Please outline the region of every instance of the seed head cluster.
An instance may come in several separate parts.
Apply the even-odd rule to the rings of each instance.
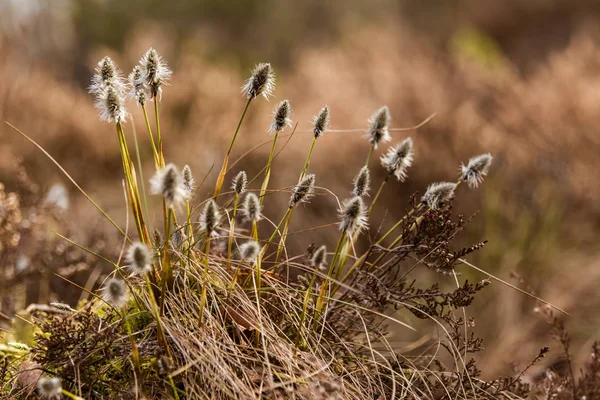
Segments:
[[[186,187],[182,175],[177,167],[173,164],[169,164],[155,173],[150,181],[152,194],[162,195],[168,207],[173,209],[179,207],[185,200],[188,196],[189,192]]]
[[[477,188],[482,182],[487,175],[490,167],[493,160],[493,157],[489,154],[483,154],[469,159],[469,163],[465,167],[462,163],[460,169],[461,173],[460,180],[468,183],[469,187],[473,188]]]
[[[271,66],[269,63],[259,63],[254,69],[250,77],[242,87],[242,93],[244,93],[249,100],[253,99],[261,95],[262,95],[267,101],[272,94],[275,86],[275,76]]]
[[[242,211],[246,221],[253,222],[258,222],[261,218],[261,214],[262,208],[258,196],[253,193],[248,193],[248,195],[246,196]]]
[[[130,88],[129,96],[136,101],[139,106],[144,106],[147,100],[147,97],[145,85],[144,74],[141,65],[136,65],[131,72],[128,77],[129,84]]]
[[[374,113],[369,120],[370,125],[366,133],[366,136],[373,147],[377,149],[379,143],[385,142],[389,142],[391,139],[388,128],[391,118],[388,107],[387,106],[383,106]]]
[[[355,178],[353,182],[354,186],[352,194],[360,197],[367,196],[370,188],[370,173],[368,167],[364,166],[359,172]]]
[[[311,199],[314,194],[314,186],[316,178],[314,174],[307,174],[302,180],[299,184],[294,187],[290,200],[289,206],[293,207],[303,202],[307,202]]]
[[[150,48],[140,60],[139,64],[142,70],[142,75],[144,84],[150,95],[154,99],[159,98],[160,100],[162,93],[162,86],[168,84],[172,76],[172,72],[167,65],[163,58],[157,53],[155,49]]]
[[[239,249],[240,257],[241,259],[250,262],[254,262],[259,255],[260,251],[260,245],[255,241],[248,241],[240,245]]]
[[[140,242],[134,242],[129,248],[126,254],[126,261],[135,274],[142,276],[146,275],[152,268],[151,264],[152,260],[151,252],[146,245]]]
[[[367,227],[367,214],[363,199],[358,195],[344,202],[340,211],[340,230],[350,236],[352,236],[356,233]]]
[[[52,307],[59,310],[69,312],[73,312],[77,310],[73,309],[70,305],[64,303],[58,302],[52,302],[50,303],[49,303]]]
[[[315,251],[311,260],[311,265],[315,268],[319,269],[323,269],[325,267],[327,260],[327,250],[325,245],[322,245]]]
[[[385,155],[381,157],[381,164],[386,169],[389,174],[393,174],[397,179],[399,181],[403,182],[407,177],[407,169],[412,165],[413,159],[413,140],[409,137],[396,145],[391,147]]]
[[[330,120],[330,112],[329,108],[326,104],[319,112],[317,115],[313,117],[313,129],[314,137],[317,138],[323,135],[324,132],[328,129]]]
[[[214,200],[210,199],[206,204],[200,216],[200,224],[201,230],[205,230],[209,236],[214,234],[220,222],[221,216],[217,205]]]
[[[125,99],[124,94],[125,85],[119,71],[113,61],[109,57],[105,57],[97,65],[95,74],[92,79],[92,83],[89,89],[90,93],[94,95],[95,99],[95,105],[99,112],[100,119],[104,121],[119,123],[124,122],[128,114],[124,106]]]
[[[103,296],[104,300],[106,301],[114,307],[122,307],[126,303],[127,297],[127,288],[125,284],[122,280],[114,279],[114,278],[108,280],[105,285]]]
[[[434,183],[430,185],[425,193],[422,198],[422,203],[427,205],[430,209],[435,210],[440,208],[453,198],[456,187],[456,183],[446,182],[439,183]]]
[[[240,171],[234,178],[232,181],[232,188],[235,193],[239,195],[240,195],[246,192],[247,188],[247,181],[248,183],[247,175],[245,171]]]
[[[283,100],[275,108],[273,112],[274,119],[269,129],[270,132],[280,132],[287,126],[291,126],[292,122],[290,117],[291,113],[291,106],[289,100]]]
[[[62,396],[62,388],[60,379],[55,377],[52,378],[48,377],[42,377],[38,382],[38,393],[42,399],[53,400],[59,400]]]
[[[191,198],[195,189],[194,183],[195,185],[195,183],[190,166],[186,164],[183,168],[181,173],[183,181],[183,185],[185,189],[186,193],[186,197],[189,199]]]

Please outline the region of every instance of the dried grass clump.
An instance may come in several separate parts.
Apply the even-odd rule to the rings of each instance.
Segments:
[[[473,319],[467,318],[465,309],[491,281],[460,282],[459,264],[479,270],[464,258],[484,246],[485,242],[458,249],[451,243],[469,220],[452,215],[452,203],[469,182],[472,189],[483,182],[492,160],[486,155],[484,168],[470,165],[467,178],[462,174],[453,182],[431,184],[421,198],[414,194],[404,215],[394,218],[388,231],[373,228],[384,224],[371,218],[391,173],[385,162],[379,190],[373,198],[355,196],[340,203],[338,243],[325,243],[333,252],[312,246],[303,254],[297,254],[291,241],[301,232],[290,232],[292,218],[299,218],[319,197],[334,194],[318,184],[319,169],[310,165],[331,119],[329,107],[322,108],[313,122],[311,146],[303,165],[284,190],[269,189],[277,138],[288,122],[279,124],[272,138],[272,148],[264,169],[253,177],[237,172],[230,192],[226,177],[233,174],[229,161],[249,107],[273,94],[274,75],[270,64],[259,64],[243,89],[246,100],[210,196],[196,202],[197,191],[190,167],[181,172],[164,158],[158,102],[169,103],[164,86],[172,74],[153,48],[133,71],[142,75],[132,83],[145,123],[155,174],[152,193],[162,205],[153,210],[146,194],[139,148],[130,149],[123,99],[119,97],[118,109],[105,101],[114,91],[124,92],[123,82],[104,76],[100,67],[94,81],[102,117],[114,124],[123,172],[123,186],[132,227],[122,228],[90,198],[92,203],[123,238],[118,257],[100,255],[91,248],[66,240],[113,267],[104,289],[91,293],[92,298],[72,308],[62,305],[29,309],[36,335],[31,347],[6,344],[3,348],[2,393],[17,399],[32,387],[18,382],[18,366],[31,362],[45,374],[36,385],[41,397],[100,398],[322,399],[409,398],[454,399],[522,397],[529,393],[518,375],[513,379],[486,381],[472,356],[482,350],[482,340],[472,333]],[[415,330],[410,321],[429,320],[438,330],[434,348],[419,354],[402,353],[388,338],[390,329]],[[366,162],[360,171],[369,171],[377,144],[388,141],[390,117],[386,106],[371,119],[371,146],[364,146]],[[413,277],[416,268],[453,277],[457,287],[451,289]],[[395,169],[402,167],[402,181],[413,161],[411,140],[409,148],[396,155]],[[284,191],[290,200],[280,209],[267,195]],[[281,214],[279,222],[260,217],[263,209]],[[319,210],[325,217],[335,218],[335,208]],[[357,183],[347,180],[345,194]],[[35,141],[16,129],[26,140]],[[245,197],[239,214],[241,195]]]

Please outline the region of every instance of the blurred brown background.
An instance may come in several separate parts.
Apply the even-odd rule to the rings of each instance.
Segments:
[[[585,360],[592,340],[598,339],[600,267],[598,237],[600,226],[600,161],[600,28],[600,3],[593,0],[374,0],[370,1],[186,0],[0,0],[0,120],[10,122],[39,142],[99,204],[124,224],[120,160],[113,126],[99,121],[87,88],[97,60],[108,53],[127,74],[148,47],[156,47],[175,72],[172,86],[165,88],[161,109],[166,158],[180,166],[190,164],[199,182],[208,174],[198,198],[209,192],[244,102],[239,89],[255,62],[271,61],[278,77],[274,100],[253,102],[234,151],[234,158],[270,138],[267,132],[272,107],[281,99],[290,99],[298,131],[275,164],[270,187],[281,188],[294,184],[310,144],[310,118],[326,103],[332,109],[332,130],[366,129],[368,116],[384,103],[390,107],[394,128],[414,126],[435,112],[438,116],[417,131],[392,133],[395,142],[409,135],[415,140],[416,159],[405,184],[389,184],[370,223],[375,230],[385,215],[388,224],[403,212],[410,196],[435,180],[455,180],[460,163],[481,152],[491,152],[496,159],[489,178],[478,191],[461,187],[454,204],[458,213],[479,213],[457,243],[462,245],[489,239],[488,246],[469,259],[478,266],[509,281],[512,270],[525,279],[528,289],[573,314],[564,320],[574,340],[572,351],[576,360]],[[544,319],[534,313],[535,301],[494,282],[467,312],[476,318],[475,331],[484,338],[486,350],[480,356],[486,377],[510,370],[513,363],[524,367],[543,344],[550,344],[559,353]],[[55,183],[63,183],[69,194],[69,232],[89,241],[91,226],[112,233],[108,225],[44,155],[4,124],[0,125],[0,179],[9,191],[19,190],[19,161],[31,178],[37,197],[42,198]],[[319,183],[343,199],[351,189],[351,182],[369,150],[361,133],[330,132],[318,141],[311,167]],[[337,204],[332,196],[321,196],[295,218],[292,231],[336,221]],[[332,227],[294,236],[293,246],[301,253],[312,242],[334,245],[338,232]],[[246,169],[251,177],[263,167],[269,148],[268,143],[241,160],[235,169]],[[126,123],[129,136],[137,126],[143,158],[151,159],[139,110],[132,104],[133,122]],[[279,219],[286,194],[275,194],[264,212],[271,218]],[[416,337],[399,330],[390,340],[401,345],[428,334],[426,330]],[[481,279],[486,276],[463,268],[461,279]],[[371,163],[375,186],[384,174],[377,163]],[[429,276],[452,288],[452,277]],[[152,164],[146,162],[145,177],[151,176]]]

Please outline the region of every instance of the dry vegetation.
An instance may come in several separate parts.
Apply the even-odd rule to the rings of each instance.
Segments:
[[[269,188],[282,188],[268,193],[257,235],[265,243],[283,214],[311,142],[310,117],[325,103],[332,108],[332,129],[318,141],[309,170],[317,174],[317,195],[292,218],[282,262],[267,257],[263,266],[264,297],[256,295],[253,271],[234,252],[232,269],[241,271],[232,288],[227,250],[211,244],[208,279],[204,274],[203,255],[207,253],[197,222],[206,199],[212,196],[224,153],[245,99],[236,97],[241,80],[236,73],[184,55],[171,60],[177,73],[160,107],[166,161],[191,165],[199,188],[194,197],[191,219],[198,239],[197,259],[190,258],[189,239],[178,240],[165,252],[165,242],[151,238],[154,252],[172,259],[173,277],[167,293],[149,295],[143,279],[128,276],[132,296],[124,309],[112,310],[98,298],[98,287],[113,266],[54,235],[54,230],[121,267],[123,245],[104,219],[92,230],[87,224],[94,212],[80,195],[74,195],[67,213],[43,204],[49,178],[56,179],[47,157],[3,126],[2,176],[8,188],[2,196],[2,309],[3,328],[34,346],[30,352],[4,346],[0,375],[4,377],[3,396],[22,396],[40,376],[17,371],[28,367],[60,378],[64,389],[85,398],[175,397],[186,398],[254,398],[260,393],[267,398],[389,398],[406,396],[416,398],[594,398],[598,396],[597,347],[592,345],[596,321],[589,311],[598,307],[595,287],[600,277],[593,242],[598,209],[597,129],[600,57],[593,30],[584,26],[565,49],[550,56],[548,63],[523,74],[502,57],[490,67],[472,60],[439,58],[437,49],[405,32],[372,30],[348,37],[332,49],[301,49],[293,56],[292,69],[282,74],[277,91],[291,100],[298,127],[288,143],[289,128],[280,137]],[[8,84],[0,86],[0,116],[39,141],[118,223],[125,227],[127,210],[123,207],[122,166],[113,129],[99,124],[87,93],[56,78],[58,72],[37,67],[22,72],[23,56],[7,43],[0,50],[0,72]],[[363,135],[366,118],[383,103],[389,105],[395,128],[415,126],[434,112],[438,115],[415,132],[390,131],[396,142],[411,134],[415,143],[415,164],[406,183],[387,184],[369,220],[370,229],[358,238],[345,267],[369,252],[373,266],[352,276],[329,301],[327,314],[319,316],[316,299],[327,272],[315,277],[316,292],[310,293],[313,251],[327,243],[330,262],[338,239],[334,226],[338,205],[352,189],[351,184],[369,150]],[[373,263],[385,249],[374,243],[417,204],[429,181],[452,178],[460,161],[484,151],[495,154],[495,166],[481,193],[460,187],[453,209],[468,215],[481,208],[469,226],[448,207],[412,214],[402,221],[402,237],[382,264]],[[255,101],[249,109],[230,161],[227,183],[239,169],[259,178],[250,185],[258,195],[272,138],[265,134],[273,104]],[[569,318],[497,282],[485,288],[487,275],[467,268],[458,261],[485,239],[489,245],[468,258],[478,266],[572,313]],[[146,180],[154,174],[153,155],[140,108],[132,108]],[[133,65],[139,50],[155,39],[145,33],[127,45],[125,54],[113,56],[123,65]],[[161,204],[151,198],[148,186],[149,223],[164,233]],[[375,163],[382,150],[371,161],[372,201],[386,171]],[[159,319],[167,339],[161,343],[153,308],[153,295],[158,302],[164,294],[164,315]],[[235,235],[240,244],[253,235],[251,225],[239,218]],[[233,193],[223,193],[217,203],[231,212]],[[69,302],[78,312],[47,306],[56,300]],[[6,321],[31,303],[36,303],[11,326]],[[221,236],[228,236],[231,213],[224,213]],[[54,272],[90,290],[89,294],[54,276]],[[133,156],[132,122],[125,125]],[[180,209],[177,232],[188,227]],[[23,254],[29,259],[28,269],[18,270]],[[129,235],[136,237],[133,216],[129,216]],[[40,188],[24,174],[17,156]],[[36,322],[32,331],[21,317]],[[176,52],[158,41],[167,54]],[[402,322],[418,328],[413,334]]]

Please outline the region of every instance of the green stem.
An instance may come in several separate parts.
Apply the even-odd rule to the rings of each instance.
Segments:
[[[158,144],[158,150],[159,166],[163,169],[165,165],[163,151],[163,144],[161,136],[161,131],[160,126],[158,106],[158,98],[154,96],[154,106],[156,125]]]
[[[278,248],[275,259],[275,263],[277,263],[282,252],[285,247],[285,243],[287,239],[289,228],[290,221],[293,213],[294,208],[290,208],[289,211],[280,240],[278,247]]]
[[[289,207],[286,211],[282,218],[275,229],[272,234],[263,247],[261,251],[261,256],[264,256],[266,253],[270,244],[271,244],[282,225],[287,219],[293,208]]]
[[[227,256],[226,269],[229,274],[230,271],[231,261],[232,249],[233,239],[235,231],[235,222],[237,211],[239,200],[239,194],[236,192],[235,196],[233,209],[228,241],[228,249]]]
[[[220,193],[224,180],[226,173],[230,155],[234,144],[245,116],[249,107],[250,103],[252,99],[248,99],[245,106],[237,126],[229,146],[228,150],[224,159],[222,167],[217,180],[214,193],[213,198],[217,198]]]
[[[202,322],[203,316],[203,311],[206,304],[207,298],[208,276],[209,257],[210,247],[210,235],[207,231],[205,246],[204,274],[203,277],[203,285],[201,298],[200,311],[200,323]]]
[[[372,144],[368,154],[365,164],[366,167],[368,167],[371,158],[374,151],[374,147]]]
[[[159,169],[160,164],[160,160],[154,139],[151,129],[147,112],[145,105],[140,106],[142,109],[145,121],[146,127],[149,137],[153,153],[155,164],[156,169]]]
[[[263,203],[264,199],[270,178],[271,170],[271,166],[274,154],[276,143],[278,137],[279,131],[276,131],[273,138],[272,145],[269,156],[265,172],[265,176],[262,184],[260,193],[259,197],[261,206]]]
[[[302,173],[300,176],[299,183],[303,179],[307,171],[310,161],[314,148],[316,143],[317,137],[313,137],[312,143],[305,162]]]
[[[390,175],[388,174],[382,182],[370,206],[368,210],[367,215],[370,215],[373,208],[375,204],[379,198],[386,183],[388,182]]]

